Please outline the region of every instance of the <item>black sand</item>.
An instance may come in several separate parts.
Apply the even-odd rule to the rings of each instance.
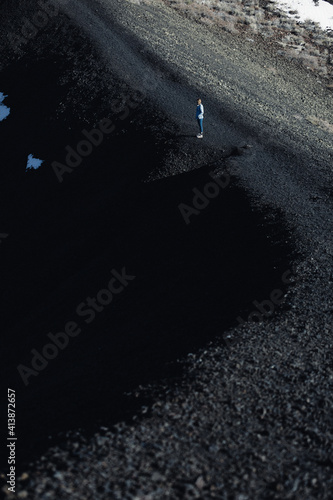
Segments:
[[[18,490],[34,498],[330,498],[332,469],[331,331],[332,307],[332,190],[332,136],[328,127],[332,102],[324,81],[257,45],[255,49],[229,34],[218,36],[177,16],[158,2],[137,6],[114,1],[90,4],[72,2],[27,44],[20,58],[6,48],[0,90],[9,95],[10,117],[0,123],[2,141],[1,184],[2,231],[9,234],[1,243],[1,300],[3,307],[3,395],[10,386],[17,393],[17,473],[30,472]],[[69,321],[75,321],[82,331],[25,385],[17,370],[19,363],[31,368],[32,348],[40,352],[49,341],[48,333],[62,332]],[[65,163],[67,144],[76,150],[78,143],[106,117],[114,123],[114,130],[59,183],[51,163]],[[135,277],[88,325],[76,311],[79,304],[106,288],[113,270],[122,270]],[[202,193],[214,174],[227,183],[186,225],[178,204],[192,205],[193,187]],[[202,95],[207,112],[204,141],[197,141],[193,116],[197,96]],[[288,295],[258,323],[255,302],[269,301],[277,288]],[[38,171],[25,172],[26,156],[32,152],[46,161]],[[4,13],[30,16],[36,7],[32,2],[20,12],[4,3]],[[124,421],[127,425],[108,432],[114,424]],[[133,420],[144,404],[144,416]],[[42,453],[48,458],[36,464]]]

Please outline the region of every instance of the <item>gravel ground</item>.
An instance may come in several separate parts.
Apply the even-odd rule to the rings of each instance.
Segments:
[[[213,27],[235,34],[242,33],[249,39],[264,39],[266,44],[274,46],[277,54],[299,62],[309,69],[331,81],[333,74],[332,56],[333,44],[333,34],[331,30],[323,30],[318,23],[308,20],[304,22],[300,21],[297,11],[289,11],[292,16],[278,8],[274,2],[269,0],[246,0],[242,3],[235,0],[212,0],[184,2],[183,0],[164,0],[166,4],[175,8],[181,13],[212,28]],[[137,0],[136,3],[144,3],[146,0]]]
[[[294,62],[278,56],[271,45],[259,40],[245,42],[247,35],[222,31],[193,22],[159,1],[129,2],[105,0],[97,2],[69,2],[64,8],[70,18],[95,45],[106,69],[109,61],[129,87],[140,88],[151,105],[169,117],[166,127],[173,126],[185,135],[193,133],[192,109],[198,95],[202,97],[206,111],[204,141],[192,152],[188,142],[166,155],[164,164],[148,173],[145,181],[150,182],[197,168],[196,155],[200,152],[236,150],[237,155],[227,155],[227,168],[234,182],[246,189],[254,207],[280,210],[297,248],[299,256],[291,273],[290,285],[282,307],[270,309],[261,322],[246,320],[247,313],[243,324],[224,332],[224,339],[217,340],[182,360],[184,375],[181,380],[140,387],[131,394],[135,398],[149,396],[154,402],[128,423],[119,422],[113,429],[103,428],[91,439],[78,432],[69,434],[67,443],[50,449],[20,477],[17,498],[52,499],[133,499],[140,500],[210,498],[243,500],[258,499],[330,499],[333,495],[332,315],[333,257],[332,222],[332,95],[325,80]],[[76,98],[84,113],[84,105],[80,95]]]

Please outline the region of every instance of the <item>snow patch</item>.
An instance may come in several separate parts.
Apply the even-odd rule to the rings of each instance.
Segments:
[[[9,97],[1,92],[0,93],[0,121],[4,120],[10,113],[10,108],[3,104],[2,103],[6,97]]]
[[[321,28],[325,30],[333,30],[333,5],[324,0],[275,0],[275,5],[280,9],[290,15],[289,16],[302,22],[308,21],[312,21],[320,24]],[[297,11],[297,14],[289,14],[289,12]]]
[[[44,160],[39,160],[41,159],[34,158],[32,154],[31,153],[28,157],[27,165],[26,170],[37,169],[40,167]]]

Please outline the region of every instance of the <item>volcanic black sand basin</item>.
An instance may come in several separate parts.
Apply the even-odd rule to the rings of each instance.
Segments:
[[[57,438],[57,433],[82,428],[87,430],[110,424],[133,413],[135,404],[121,395],[141,383],[179,374],[179,370],[165,363],[195,350],[237,323],[236,319],[241,312],[244,317],[253,309],[252,299],[265,300],[275,288],[285,288],[280,276],[290,268],[291,247],[279,213],[270,215],[274,222],[268,223],[266,215],[254,210],[227,165],[228,152],[207,151],[207,161],[196,165],[193,171],[149,182],[145,181],[147,174],[159,169],[169,148],[204,148],[194,136],[186,137],[175,126],[172,134],[166,125],[163,140],[153,132],[168,123],[158,110],[138,105],[126,120],[119,120],[119,114],[105,113],[116,125],[115,130],[71,173],[65,173],[61,184],[51,166],[53,159],[63,161],[65,145],[75,146],[83,137],[78,124],[72,133],[64,123],[75,123],[75,117],[68,114],[57,119],[57,107],[67,89],[58,83],[65,64],[57,59],[45,58],[30,65],[24,60],[12,66],[3,79],[12,112],[9,119],[0,124],[4,145],[2,149],[2,211],[10,236],[1,249],[1,293],[6,329],[3,337],[6,385],[17,390],[17,427],[20,438],[18,459],[21,464],[31,459]],[[75,321],[82,331],[39,372],[27,377],[25,385],[17,370],[19,364],[30,367],[36,349],[40,354],[50,341],[48,334],[62,332],[69,321]],[[88,324],[76,311],[79,304],[106,288],[114,269],[120,273],[123,267],[131,277],[126,288]],[[195,188],[202,193],[214,170],[227,183],[200,213],[192,214],[187,225],[179,208],[180,202],[191,206]],[[40,170],[25,172],[26,156],[31,152],[45,161]],[[22,90],[18,75],[27,83]],[[97,110],[103,105],[95,100]]]
[[[212,35],[154,1],[136,5],[115,0],[89,2],[72,0],[66,10],[76,26],[61,14],[24,47],[24,56],[15,58],[9,48],[5,53],[0,88],[12,113],[1,124],[1,232],[9,235],[0,241],[1,301],[4,310],[2,338],[3,395],[9,387],[17,391],[17,488],[21,498],[143,498],[230,498],[240,500],[271,498],[330,498],[332,389],[331,354],[330,201],[322,196],[331,176],[330,135],[303,118],[320,112],[327,121],[330,102],[323,88],[302,70],[290,79],[290,66],[259,50],[253,55],[241,38]],[[116,126],[60,183],[51,165],[55,161],[65,164],[66,147],[74,148],[107,117]],[[286,293],[285,301],[262,323],[246,319],[270,298],[277,288]],[[207,104],[205,140],[198,142],[192,106],[200,94]],[[7,1],[2,6],[8,26],[19,29],[20,15],[32,16],[37,4],[15,8]],[[108,301],[107,283],[121,273],[111,303],[87,314],[87,297]],[[16,367],[20,364],[32,368],[32,357],[45,352],[51,359],[28,377],[26,387]],[[216,177],[224,186],[207,201],[199,198]],[[45,346],[65,332],[75,332],[63,349]],[[24,172],[28,153],[45,161],[39,170]],[[185,222],[178,205],[193,206],[194,202],[204,204]],[[298,283],[290,287],[282,277],[290,270]],[[152,80],[151,93],[142,84],[146,73]],[[226,346],[222,336],[227,332],[234,344]],[[142,403],[150,407],[147,413],[140,412]],[[253,148],[245,146],[248,137]]]

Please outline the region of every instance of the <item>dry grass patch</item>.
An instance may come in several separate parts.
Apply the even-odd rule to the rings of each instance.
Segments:
[[[314,125],[319,127],[326,131],[333,134],[333,124],[325,120],[312,116],[308,116],[307,115],[306,120]]]
[[[318,24],[311,21],[301,23],[297,20],[291,18],[285,13],[278,9],[273,2],[262,0],[126,0],[129,2],[141,5],[148,4],[159,4],[163,3],[189,18],[209,26],[217,26],[223,30],[233,34],[246,33],[253,36],[258,35],[267,40],[270,45],[276,44],[276,49],[280,48],[277,44],[281,43],[283,50],[277,50],[277,54],[291,59],[295,59],[309,69],[327,80],[333,79],[333,34],[322,31]]]

